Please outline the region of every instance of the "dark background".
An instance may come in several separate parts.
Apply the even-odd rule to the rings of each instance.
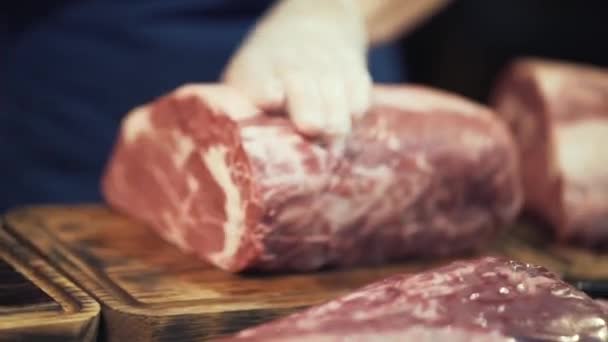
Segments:
[[[0,115],[0,152],[0,211],[7,207],[25,203],[76,202],[99,200],[98,182],[122,115],[135,106],[187,82],[185,81],[214,81],[242,36],[271,0],[0,0]],[[537,56],[605,66],[608,62],[606,39],[608,35],[608,0],[453,0],[452,4],[402,41],[408,81],[440,87],[484,103],[497,76],[507,63],[519,56]],[[383,68],[383,74],[393,77],[402,74],[397,65],[390,63]],[[117,92],[115,84],[128,91]],[[209,53],[207,46],[212,46],[214,53]],[[391,48],[388,61],[394,56]]]
[[[608,0],[454,0],[451,5],[433,18],[407,38],[404,43],[410,81],[428,84],[457,92],[480,101],[485,101],[498,72],[512,59],[521,56],[536,56],[588,63],[603,66],[608,66]]]

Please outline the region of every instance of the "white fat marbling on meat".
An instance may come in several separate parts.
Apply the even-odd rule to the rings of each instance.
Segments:
[[[480,152],[488,149],[495,145],[495,139],[490,137],[486,134],[481,134],[467,130],[463,130],[460,136],[460,139],[463,147],[458,148],[463,148],[467,151],[471,151]]]
[[[608,152],[599,152],[608,145],[608,120],[599,118],[597,119],[591,119],[565,124],[559,125],[556,131],[556,138],[557,158],[562,170],[568,179],[572,180],[576,183],[586,184],[593,180],[596,185],[608,187]]]
[[[313,220],[316,215],[316,211],[311,208],[306,206],[296,205],[286,206],[286,207],[278,212],[276,219],[277,224],[279,222],[285,224],[293,226],[297,225],[299,226],[303,225],[307,225]]]
[[[371,129],[375,138],[381,141],[383,140],[386,141],[391,133],[393,132],[389,130],[388,123],[385,117],[378,117],[377,121],[375,124]]]
[[[227,163],[226,156],[228,151],[226,146],[219,145],[217,146],[211,146],[208,150],[201,153],[201,157],[215,181],[224,192],[225,196],[225,204],[224,209],[226,218],[223,229],[224,235],[224,245],[221,251],[209,255],[209,258],[215,263],[225,268],[229,266],[230,259],[237,253],[242,238],[245,231],[245,213],[243,209],[243,202],[239,189],[232,178],[230,168]]]
[[[152,124],[150,118],[151,114],[150,110],[146,107],[141,106],[135,109],[128,113],[123,122],[122,129],[124,140],[127,143],[133,143],[140,135],[149,133],[153,131]]]
[[[415,156],[415,157],[414,161],[418,169],[427,173],[429,173],[433,172],[433,168],[431,164],[428,161],[428,156],[424,153],[420,153]]]
[[[319,325],[321,321],[330,316],[335,312],[341,309],[346,301],[342,299],[338,299],[322,305],[310,308],[306,311],[304,316],[296,322],[296,327],[304,329],[313,328]]]
[[[386,291],[383,290],[387,287],[384,285],[380,285],[369,289],[365,291],[356,291],[352,293],[346,295],[341,298],[339,302],[347,302],[354,301],[362,299],[371,302],[375,301],[382,298],[386,295]]]
[[[448,295],[459,291],[468,285],[463,282],[458,286],[454,281],[474,273],[476,269],[474,265],[466,264],[457,268],[446,271],[415,274],[410,277],[398,282],[389,285],[380,283],[365,290],[352,293],[345,296],[339,301],[343,303],[363,299],[369,302],[380,300],[387,295],[387,288],[393,287],[397,287],[404,297],[412,297],[419,296],[423,298],[431,298]]]
[[[465,329],[454,327],[431,327],[423,325],[417,325],[408,328],[390,331],[385,331],[379,332],[372,329],[360,331],[355,331],[351,333],[343,332],[337,334],[333,334],[329,332],[308,334],[302,333],[288,337],[282,336],[275,338],[268,338],[264,340],[268,341],[309,342],[334,342],[338,341],[359,342],[411,341],[422,342],[450,341],[451,342],[516,342],[516,339],[507,337],[496,331],[486,332],[477,332]],[[243,337],[255,336],[248,331],[245,331],[240,334]]]
[[[383,332],[381,335],[370,331],[368,334],[358,335],[353,340],[348,341],[356,341],[361,336],[360,341],[406,341],[429,342],[443,341],[458,342],[515,342],[515,338],[508,338],[496,331],[488,332],[476,332],[465,329],[453,327],[429,327],[421,325],[411,327],[404,330],[389,332]],[[369,337],[374,338],[374,336],[378,336],[374,339],[369,339]]]
[[[386,165],[382,165],[373,167],[354,166],[351,171],[355,175],[375,184],[371,192],[366,191],[360,192],[351,198],[353,202],[354,207],[351,208],[351,216],[358,219],[367,216],[367,221],[369,225],[376,225],[380,223],[394,212],[397,205],[401,206],[408,205],[407,200],[412,198],[413,194],[405,193],[400,197],[403,201],[397,204],[392,201],[387,195],[395,183],[395,175],[393,170]],[[349,214],[343,215],[339,213],[333,213],[328,210],[326,214],[334,214],[330,217],[337,223],[349,218]],[[352,221],[343,222],[348,224]]]
[[[185,252],[188,252],[192,250],[192,248],[189,244],[185,238],[185,231],[182,230],[178,221],[170,211],[166,211],[161,214],[164,227],[167,227],[161,231],[161,233],[165,239],[173,243],[180,249]]]
[[[571,298],[583,300],[586,298],[581,293],[577,293],[573,292],[571,288],[567,287],[562,287],[560,288],[555,288],[551,290],[551,294],[558,297],[565,298]],[[518,289],[523,288],[522,284],[518,285]]]
[[[194,218],[189,214],[196,192],[191,191],[184,197],[179,195],[173,183],[169,179],[165,169],[159,168],[152,168],[151,172],[163,194],[173,206],[166,208],[160,215],[164,229],[160,233],[164,238],[178,246],[181,249],[187,252],[192,250],[192,248],[186,239],[186,230],[183,228],[190,226],[194,223]],[[194,177],[188,175],[186,179],[187,180]]]
[[[314,202],[315,209],[313,215],[317,215],[318,212],[329,225],[332,232],[336,232],[348,225],[349,223],[357,220],[368,211],[368,205],[373,199],[370,198],[366,201],[362,201],[355,196],[346,198],[342,196],[331,194],[323,194],[318,200]]]
[[[474,273],[476,267],[467,264],[447,272],[432,272],[424,274],[418,274],[413,276],[406,281],[401,283],[400,287],[405,294],[410,295],[419,295],[425,298],[429,298],[448,295],[459,291],[467,286],[464,282],[456,283],[453,281],[464,278],[463,277]]]
[[[396,152],[399,151],[401,146],[399,138],[393,135],[387,139],[387,145],[388,149]]]
[[[196,192],[199,188],[199,183],[197,179],[193,175],[189,174],[186,177],[186,179],[188,190],[192,193]]]
[[[366,167],[358,165],[354,165],[352,169],[352,173],[356,175],[363,176],[376,179],[384,179],[392,177],[393,171],[386,165],[379,165],[372,167]]]
[[[435,321],[441,318],[441,306],[438,300],[430,299],[426,302],[421,302],[415,303],[409,311],[411,315],[425,321]]]
[[[195,148],[195,144],[193,139],[177,130],[171,132],[175,145],[175,149],[171,155],[174,163],[177,168],[182,168],[186,161],[189,156],[194,152]]]
[[[278,186],[289,184],[304,186],[316,182],[321,178],[327,176],[322,173],[307,170],[306,158],[308,154],[302,153],[300,148],[305,145],[302,137],[289,131],[285,127],[269,126],[248,126],[241,129],[241,135],[244,148],[252,160],[265,161],[258,164],[260,173],[269,176],[259,178],[262,185],[270,189],[283,190]],[[312,157],[320,163],[321,170],[325,169],[325,161],[327,152],[318,146],[306,144],[312,153]],[[267,192],[266,196],[271,197],[273,192]]]
[[[506,276],[510,284],[515,285],[516,290],[522,293],[530,294],[534,294],[540,289],[544,287],[550,286],[556,282],[552,279],[544,276],[530,276],[528,273],[515,271],[508,267],[497,267],[496,272],[502,276]]]
[[[299,215],[308,215],[312,217],[321,216],[328,225],[332,233],[336,233],[342,229],[349,227],[356,221],[366,217],[368,224],[372,226],[378,224],[384,219],[394,212],[396,204],[386,197],[391,187],[395,183],[393,170],[389,167],[385,165],[370,167],[355,166],[351,170],[353,174],[359,176],[357,181],[364,183],[374,183],[371,193],[365,186],[360,192],[350,193],[347,198],[342,195],[331,192],[327,192],[320,194],[312,204],[312,207],[299,207],[293,209],[299,211]],[[350,188],[357,188],[354,185]]]
[[[403,314],[402,315],[407,314],[427,322],[433,322],[441,318],[441,306],[438,300],[432,299],[420,302],[409,302],[402,299],[398,299],[394,302],[377,307],[371,307],[365,310],[359,311],[354,311],[351,315],[352,320],[361,322],[366,321],[381,319],[384,317]]]
[[[388,150],[396,152],[400,152],[401,146],[400,136],[395,132],[394,128],[390,127],[390,124],[385,117],[378,117],[376,121],[373,125],[368,128],[371,135],[377,140],[385,143]]]

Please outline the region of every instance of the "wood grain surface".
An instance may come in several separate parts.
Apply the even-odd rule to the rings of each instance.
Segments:
[[[225,335],[311,305],[319,303],[374,281],[399,272],[412,272],[451,261],[445,260],[430,262],[415,261],[382,267],[327,271],[310,274],[295,274],[267,276],[234,275],[215,269],[192,256],[184,254],[160,239],[146,227],[100,206],[80,206],[76,207],[47,207],[29,208],[9,213],[6,219],[8,230],[33,246],[102,304],[102,324],[99,332],[104,341],[181,341],[206,340]],[[545,265],[563,275],[589,279],[608,279],[608,256],[550,245],[533,233],[535,229],[521,225],[487,250],[484,254],[506,254],[521,260]]]
[[[96,341],[100,309],[98,303],[62,275],[31,249],[23,247],[16,239],[0,227],[0,341]]]
[[[544,266],[557,273],[568,281],[573,280],[608,281],[608,251],[592,251],[576,247],[557,244],[553,242],[543,230],[529,221],[525,221],[520,223],[508,232],[491,247],[492,252],[526,262]]]

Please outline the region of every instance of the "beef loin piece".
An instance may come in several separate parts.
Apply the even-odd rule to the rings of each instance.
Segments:
[[[448,265],[417,274],[406,274],[393,276],[326,303],[253,328],[247,329],[222,341],[403,341],[433,342],[510,341],[608,341],[607,318],[601,306],[586,295],[559,279],[545,268],[518,262],[489,257],[472,260],[455,262]]]
[[[232,89],[217,85],[188,85],[133,111],[123,121],[118,141],[103,180],[104,197],[111,206],[150,225],[163,237],[183,250],[192,252],[225,270],[310,271],[326,266],[341,267],[365,264],[375,264],[417,256],[440,256],[468,251],[481,246],[503,229],[517,214],[523,201],[514,142],[503,123],[488,109],[452,95],[420,87],[378,86],[374,92],[374,108],[354,125],[354,131],[346,140],[323,143],[309,140],[296,133],[287,118],[258,115],[253,107]]]
[[[521,155],[522,174],[527,208],[543,218],[554,227],[559,239],[591,247],[607,246],[608,240],[608,153],[604,150],[608,143],[608,70],[539,59],[523,59],[517,61],[507,69],[498,83],[492,98],[493,105],[510,126],[518,144]]]
[[[607,318],[608,316],[608,300],[606,299],[596,299],[596,303],[598,303],[603,309],[606,315]]]

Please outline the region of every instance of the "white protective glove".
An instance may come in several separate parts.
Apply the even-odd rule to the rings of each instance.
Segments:
[[[259,108],[269,111],[286,111],[297,129],[305,135],[330,137],[343,136],[351,131],[351,117],[362,115],[369,107],[371,88],[371,80],[367,67],[367,39],[364,16],[356,0],[283,0],[276,5],[258,24],[232,59],[224,72],[223,80],[248,95]]]

